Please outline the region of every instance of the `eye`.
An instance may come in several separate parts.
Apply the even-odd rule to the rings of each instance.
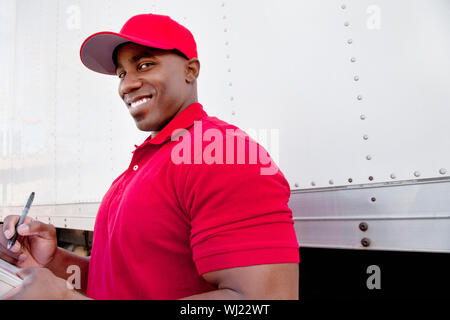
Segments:
[[[124,78],[124,77],[126,74],[126,72],[122,72],[118,74],[118,76],[120,79]]]
[[[146,69],[155,64],[152,62],[146,62],[144,63],[143,63],[138,66],[138,70],[141,70]]]

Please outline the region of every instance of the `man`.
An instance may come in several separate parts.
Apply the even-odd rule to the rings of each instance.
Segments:
[[[93,246],[90,258],[79,257],[56,246],[55,227],[28,218],[18,231],[22,239],[9,251],[5,249],[7,240],[12,237],[18,216],[5,217],[3,229],[5,236],[0,239],[0,254],[2,258],[23,268],[19,273],[25,283],[11,292],[8,298],[126,299],[298,299],[298,246],[293,226],[292,213],[287,204],[291,191],[286,179],[270,159],[270,168],[261,164],[266,151],[236,127],[207,115],[197,98],[197,80],[200,68],[195,41],[190,31],[165,15],[144,14],[133,17],[125,24],[120,33],[102,32],[90,36],[81,47],[81,60],[89,69],[106,74],[116,74],[119,79],[119,93],[139,129],[153,132],[134,152],[130,167],[114,181],[102,200],[95,223]],[[77,291],[66,288],[67,271],[72,265],[80,269],[82,287]],[[253,150],[259,149],[259,161],[255,161]]]

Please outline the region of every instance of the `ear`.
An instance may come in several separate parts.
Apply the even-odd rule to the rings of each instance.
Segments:
[[[187,83],[193,83],[198,78],[200,69],[200,63],[198,59],[196,58],[192,58],[186,62],[186,76],[185,78]]]

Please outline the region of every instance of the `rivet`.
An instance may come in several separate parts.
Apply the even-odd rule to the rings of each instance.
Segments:
[[[366,118],[366,116],[364,114],[360,116],[361,121],[362,120],[365,120]]]
[[[232,82],[229,82],[229,86],[231,87],[232,86]]]
[[[415,177],[419,177],[420,176],[420,172],[419,171],[415,171],[414,174]]]
[[[232,97],[230,97],[230,101],[233,101],[235,99]]]
[[[367,139],[369,138],[367,134],[363,136],[364,141],[365,140],[369,140]]]
[[[356,63],[356,58],[354,57],[353,57],[349,60],[354,63],[355,61]]]
[[[447,173],[447,170],[445,168],[441,168],[439,171],[439,173],[443,175]]]
[[[346,5],[344,4],[342,4],[341,7],[341,9],[346,9]]]
[[[231,68],[230,69],[229,67],[228,72],[231,72]]]
[[[235,115],[235,111],[232,111],[232,115]]]
[[[344,26],[348,27],[350,24],[347,20],[345,23],[344,21]]]
[[[371,176],[369,176],[370,177],[368,178],[371,182],[374,178]]]
[[[368,224],[365,222],[361,222],[359,225],[359,229],[362,231],[367,231],[368,229]]]
[[[396,179],[396,176],[393,172],[390,176],[391,179]]]
[[[369,238],[365,238],[361,239],[361,242],[362,246],[367,247],[369,247],[371,242]]]
[[[347,42],[348,44],[352,44],[352,39],[348,39]]]
[[[297,183],[294,184],[295,187],[299,187],[299,184]]]
[[[371,160],[372,159],[371,155],[367,155],[366,158],[367,160]]]
[[[354,182],[353,181],[352,178],[349,178],[348,181],[350,183]]]
[[[376,202],[376,198],[374,197],[372,197],[371,200],[372,202]]]
[[[359,76],[354,76],[354,81],[359,81]]]
[[[357,98],[357,100],[361,101],[363,99],[362,95],[358,95]]]
[[[315,186],[316,184],[313,180],[311,183],[311,186]]]
[[[225,45],[228,45],[230,43],[227,41],[226,40]]]
[[[334,183],[334,182],[331,178],[329,181],[330,186],[331,185],[335,184]]]
[[[230,57],[229,53],[228,55],[227,53],[226,58],[229,59]]]

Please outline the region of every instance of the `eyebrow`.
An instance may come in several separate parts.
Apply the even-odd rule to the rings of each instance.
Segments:
[[[156,56],[148,51],[145,51],[127,60],[131,63],[134,63],[141,59],[145,57],[152,57],[150,58],[156,57]],[[116,70],[121,67],[124,67],[119,63],[117,63],[117,65]]]

